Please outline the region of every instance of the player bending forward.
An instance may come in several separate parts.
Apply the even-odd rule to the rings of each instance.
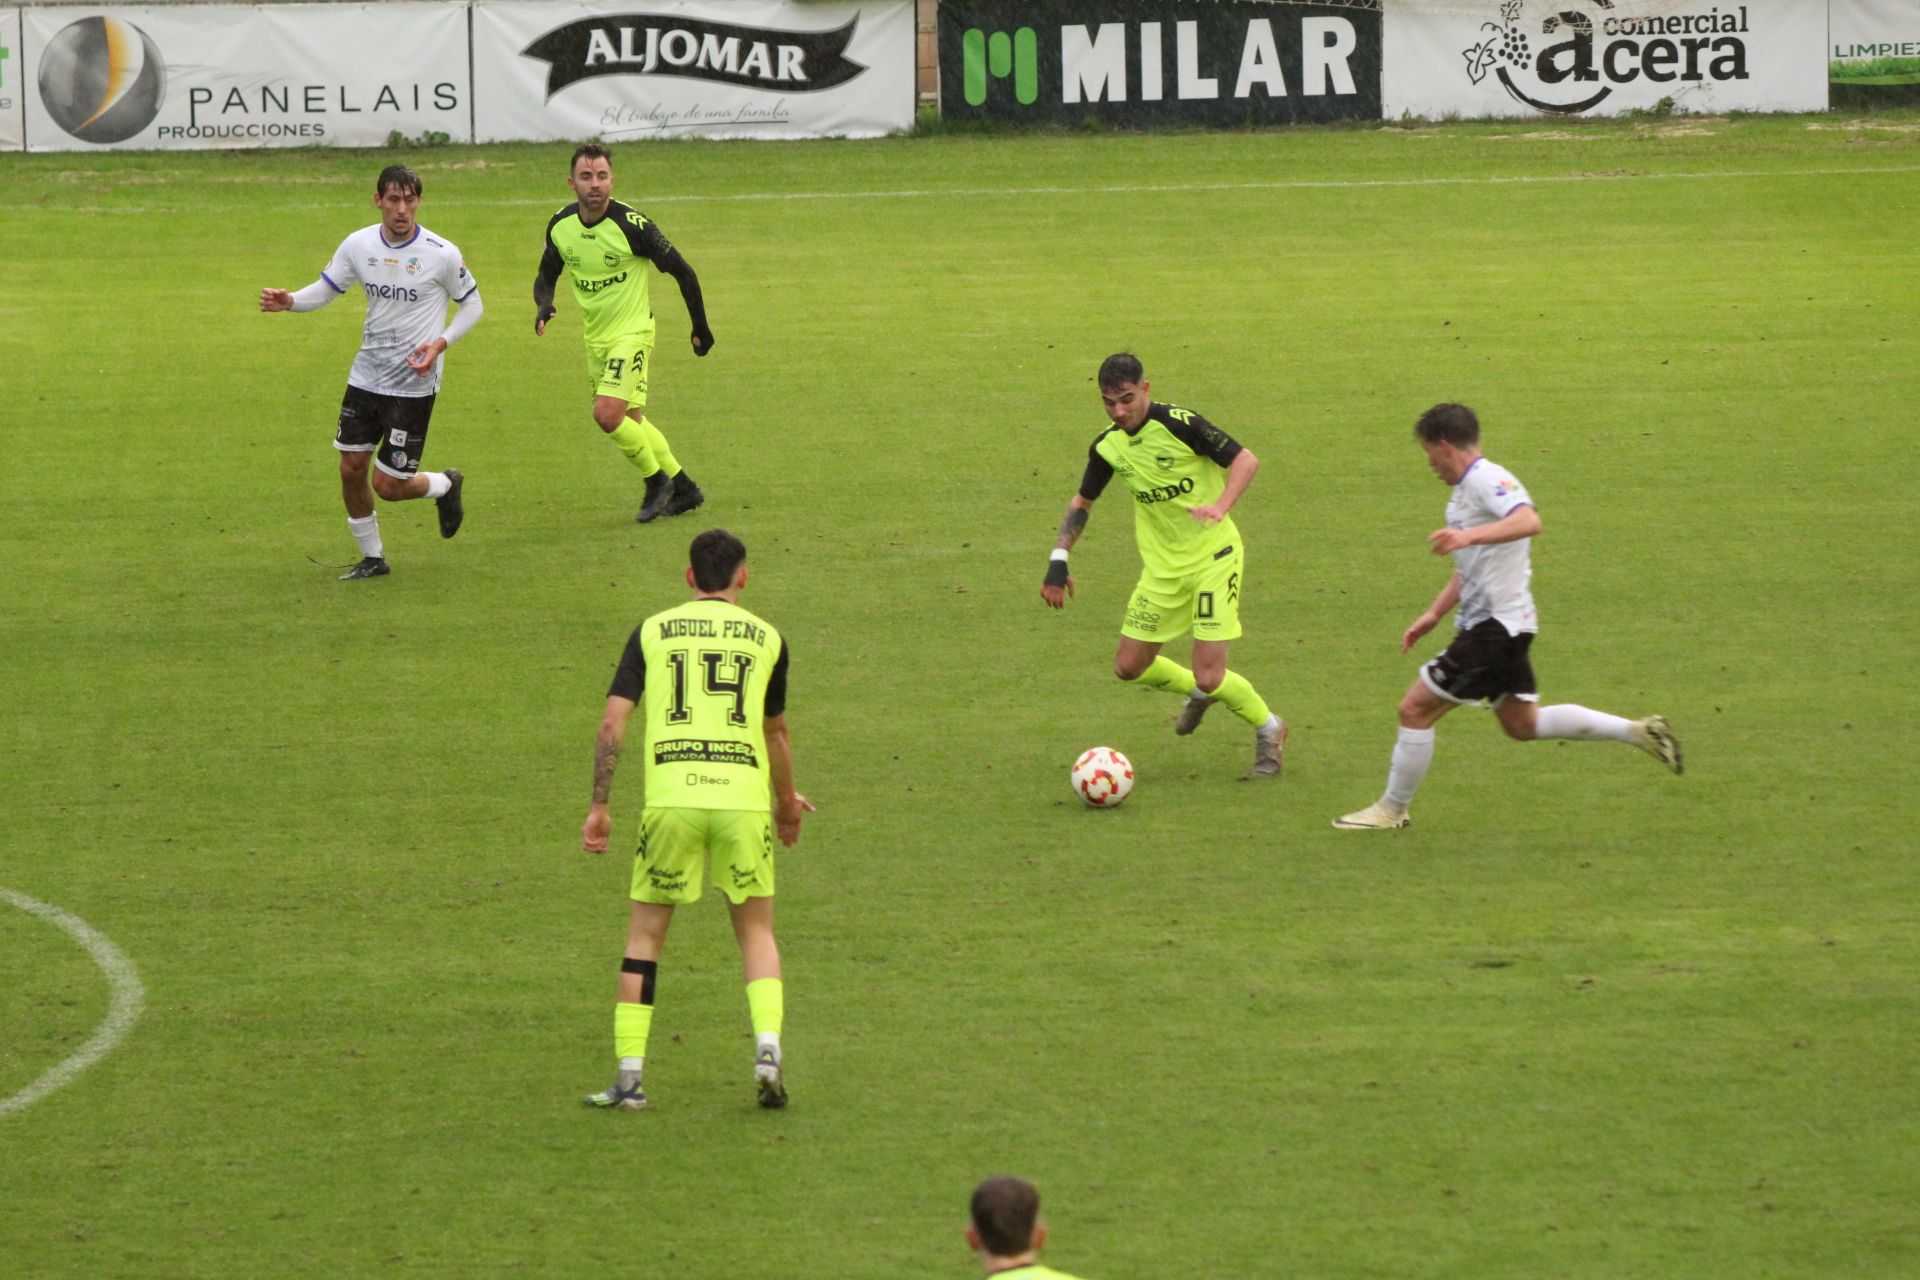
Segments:
[[[760,1106],[778,1109],[786,1104],[781,1045],[783,982],[774,930],[774,830],[786,847],[798,842],[803,813],[814,808],[796,789],[785,713],[789,653],[779,631],[736,603],[747,582],[746,548],[733,534],[715,528],[698,535],[691,544],[685,581],[696,592],[692,601],[650,616],[630,635],[610,689],[597,741],[592,802],[583,830],[584,849],[597,854],[608,849],[610,788],[630,714],[644,695],[645,804],[632,874],[630,925],[614,1019],[617,1072],[613,1086],[584,1100],[592,1106],[636,1110],[647,1106],[642,1075],[656,992],[659,959],[675,906],[700,899],[707,865],[726,898],[742,958],[756,1049],[754,1073]]]
[[[259,305],[262,312],[312,312],[359,285],[367,298],[363,342],[351,368],[333,445],[340,454],[340,475],[349,528],[362,556],[342,580],[366,579],[389,574],[373,498],[394,502],[427,497],[436,500],[441,537],[452,538],[463,523],[462,472],[452,469],[439,473],[419,471],[447,347],[471,330],[484,313],[479,293],[456,246],[418,225],[416,215],[422,192],[421,180],[405,166],[392,165],[378,174],[375,203],[382,220],[347,236],[318,280],[297,291],[264,288]],[[459,307],[450,324],[445,319],[449,300]],[[369,488],[369,458],[374,468]]]
[[[1229,642],[1242,634],[1238,613],[1245,550],[1229,513],[1259,468],[1256,456],[1196,412],[1150,401],[1150,387],[1138,358],[1121,352],[1104,360],[1097,379],[1110,426],[1093,441],[1079,491],[1070,500],[1040,592],[1045,603],[1058,610],[1074,591],[1068,555],[1089,520],[1090,507],[1117,473],[1135,497],[1135,536],[1144,566],[1123,621],[1113,668],[1120,679],[1187,697],[1174,725],[1176,734],[1192,734],[1213,701],[1219,701],[1257,731],[1252,776],[1279,775],[1287,727],[1245,678],[1227,668]],[[1192,670],[1160,654],[1163,643],[1192,630]]]
[[[1391,829],[1409,826],[1408,807],[1432,760],[1436,722],[1456,706],[1487,699],[1508,736],[1523,741],[1549,738],[1624,741],[1658,758],[1677,774],[1682,771],[1681,750],[1665,719],[1657,715],[1634,721],[1572,704],[1540,707],[1528,651],[1538,625],[1531,592],[1529,540],[1543,528],[1529,494],[1513,474],[1481,454],[1479,421],[1471,409],[1459,404],[1439,404],[1422,415],[1414,429],[1434,473],[1454,490],[1446,510],[1447,526],[1427,537],[1433,554],[1454,556],[1454,573],[1429,608],[1408,627],[1400,640],[1403,654],[1458,605],[1458,633],[1444,652],[1424,665],[1398,705],[1400,728],[1383,797],[1371,806],[1333,820],[1342,829]]]
[[[542,335],[555,310],[555,287],[563,268],[571,279],[586,339],[595,423],[642,474],[646,487],[636,520],[643,523],[692,510],[704,501],[703,493],[677,461],[660,429],[645,414],[656,321],[650,303],[649,265],[675,277],[692,322],[691,345],[695,356],[707,356],[716,341],[707,323],[701,288],[693,268],[653,223],[635,209],[611,198],[612,177],[609,151],[596,144],[584,144],[572,153],[568,181],[577,198],[550,218],[534,289],[536,335]]]

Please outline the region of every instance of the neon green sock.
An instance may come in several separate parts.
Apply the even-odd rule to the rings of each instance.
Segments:
[[[1185,695],[1195,687],[1195,677],[1192,671],[1177,664],[1163,655],[1157,655],[1148,669],[1132,682],[1152,689]]]
[[[1245,678],[1229,670],[1212,696],[1217,701],[1252,726],[1259,728],[1266,724],[1271,715],[1268,705]]]
[[[781,979],[770,978],[751,981],[746,984],[752,1026],[756,1036],[769,1035],[778,1036],[782,1030],[783,1014],[783,983]]]
[[[630,418],[624,418],[616,430],[608,434],[611,441],[645,475],[650,476],[660,469],[648,430],[645,425]]]
[[[640,424],[647,433],[653,456],[669,478],[677,476],[682,469],[674,455],[664,435],[650,418],[644,418]]]
[[[620,1058],[644,1058],[654,1006],[634,1003],[617,1003],[614,1020],[616,1056]]]

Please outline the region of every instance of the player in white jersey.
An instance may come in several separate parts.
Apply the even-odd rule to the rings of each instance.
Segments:
[[[1676,775],[1682,771],[1681,750],[1664,717],[1630,720],[1569,703],[1540,707],[1528,652],[1538,624],[1530,586],[1530,541],[1543,527],[1531,497],[1514,474],[1481,455],[1478,417],[1465,405],[1440,404],[1425,412],[1414,429],[1435,474],[1454,489],[1446,511],[1447,526],[1427,537],[1433,554],[1453,556],[1454,572],[1432,605],[1403,632],[1400,649],[1405,653],[1458,605],[1457,634],[1446,650],[1423,666],[1398,705],[1400,727],[1384,795],[1373,805],[1333,820],[1334,827],[1355,830],[1408,827],[1408,807],[1432,760],[1436,722],[1455,706],[1488,700],[1507,735],[1521,741],[1552,738],[1624,741],[1662,760]]]
[[[416,215],[422,189],[419,177],[402,165],[384,168],[377,179],[375,204],[382,221],[352,233],[341,244],[318,280],[299,290],[263,289],[259,308],[267,312],[316,310],[358,286],[366,300],[365,334],[349,375],[335,439],[349,527],[363,557],[342,579],[365,579],[389,574],[374,507],[374,495],[391,502],[428,497],[435,499],[442,538],[453,538],[464,518],[461,471],[423,472],[419,469],[446,348],[474,327],[484,311],[478,289],[455,245],[418,226]],[[450,324],[446,319],[449,301],[459,307]]]

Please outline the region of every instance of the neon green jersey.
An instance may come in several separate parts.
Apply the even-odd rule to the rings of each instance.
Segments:
[[[563,267],[572,281],[574,302],[580,307],[586,340],[590,344],[642,336],[651,341],[656,325],[651,307],[649,263],[663,271],[680,257],[653,222],[620,201],[610,201],[605,215],[590,225],[581,221],[578,203],[568,205],[553,216],[548,225],[538,279],[550,289]],[[705,327],[704,316],[697,316],[696,327]]]
[[[989,1273],[988,1280],[1077,1280],[1073,1276],[1037,1263]]]
[[[608,694],[644,704],[645,806],[770,812],[770,773],[765,744],[765,718],[784,714],[788,659],[784,640],[771,625],[736,604],[716,598],[699,598],[648,617],[629,638]]]
[[[1225,471],[1243,447],[1196,412],[1155,402],[1140,426],[1131,433],[1113,425],[1093,441],[1079,494],[1088,501],[1096,500],[1114,475],[1118,474],[1134,496],[1136,540],[1146,572],[1163,577],[1180,577],[1191,574],[1238,545],[1239,534],[1230,516],[1210,526],[1190,516],[1190,508],[1215,502],[1225,490]]]

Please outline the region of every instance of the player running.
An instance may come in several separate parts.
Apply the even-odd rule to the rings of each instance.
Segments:
[[[630,636],[611,685],[597,741],[592,803],[583,828],[583,848],[596,855],[609,847],[609,792],[631,712],[644,695],[645,802],[631,880],[633,905],[614,1021],[617,1073],[613,1086],[584,1100],[592,1106],[636,1110],[646,1107],[642,1074],[656,991],[658,962],[675,906],[700,899],[706,867],[726,897],[743,964],[756,1050],[754,1073],[759,1105],[777,1109],[787,1102],[782,1059],[783,982],[773,926],[774,832],[786,847],[798,842],[803,814],[815,807],[796,791],[786,716],[788,651],[780,632],[736,603],[747,582],[746,548],[733,534],[717,529],[701,533],[691,544],[686,578],[694,600],[648,617]]]
[[[550,218],[534,290],[536,335],[542,335],[555,310],[555,285],[564,266],[582,315],[594,401],[593,420],[645,477],[645,493],[635,520],[642,523],[692,510],[703,502],[704,494],[677,461],[660,429],[645,415],[655,320],[651,307],[648,263],[676,279],[692,323],[691,343],[695,356],[705,356],[716,342],[707,322],[700,285],[694,270],[651,221],[628,205],[611,199],[610,152],[596,144],[584,144],[572,154],[568,182],[578,199]]]
[[[1371,806],[1333,820],[1334,827],[1352,830],[1404,828],[1410,825],[1408,807],[1433,758],[1436,722],[1456,706],[1487,699],[1508,736],[1521,741],[1551,738],[1624,741],[1656,757],[1678,775],[1683,770],[1681,750],[1665,719],[1657,715],[1634,721],[1569,703],[1540,708],[1528,652],[1538,625],[1530,585],[1530,541],[1543,527],[1529,493],[1513,474],[1480,453],[1480,423],[1470,407],[1440,403],[1422,415],[1414,430],[1434,473],[1454,490],[1446,509],[1447,526],[1427,536],[1433,555],[1452,555],[1455,572],[1427,610],[1400,637],[1403,654],[1458,605],[1457,634],[1444,652],[1424,665],[1398,705],[1400,727],[1384,795]]]
[[[390,573],[375,513],[374,494],[391,503],[430,496],[436,502],[441,537],[453,538],[464,519],[461,471],[421,472],[419,468],[440,381],[445,350],[474,327],[484,313],[481,297],[457,247],[416,223],[423,185],[417,175],[402,165],[390,165],[378,174],[375,203],[382,220],[347,236],[318,280],[299,290],[262,289],[259,305],[263,312],[314,311],[359,285],[367,300],[363,341],[350,371],[335,438],[348,524],[362,557],[341,580],[369,579]],[[459,308],[450,323],[445,319],[449,300]],[[369,458],[374,468],[369,488]]]
[[[1144,568],[1124,617],[1114,664],[1119,679],[1187,696],[1175,724],[1176,734],[1192,734],[1212,702],[1219,701],[1257,731],[1251,777],[1280,774],[1287,727],[1245,678],[1227,668],[1229,642],[1242,634],[1238,613],[1245,550],[1229,512],[1249,486],[1259,465],[1255,455],[1194,411],[1151,401],[1140,360],[1122,352],[1104,360],[1097,380],[1111,426],[1094,440],[1079,491],[1069,502],[1040,592],[1044,601],[1057,610],[1074,591],[1068,555],[1087,523],[1091,506],[1117,473],[1135,498],[1135,532]],[[1192,630],[1192,671],[1159,654],[1162,644]]]

